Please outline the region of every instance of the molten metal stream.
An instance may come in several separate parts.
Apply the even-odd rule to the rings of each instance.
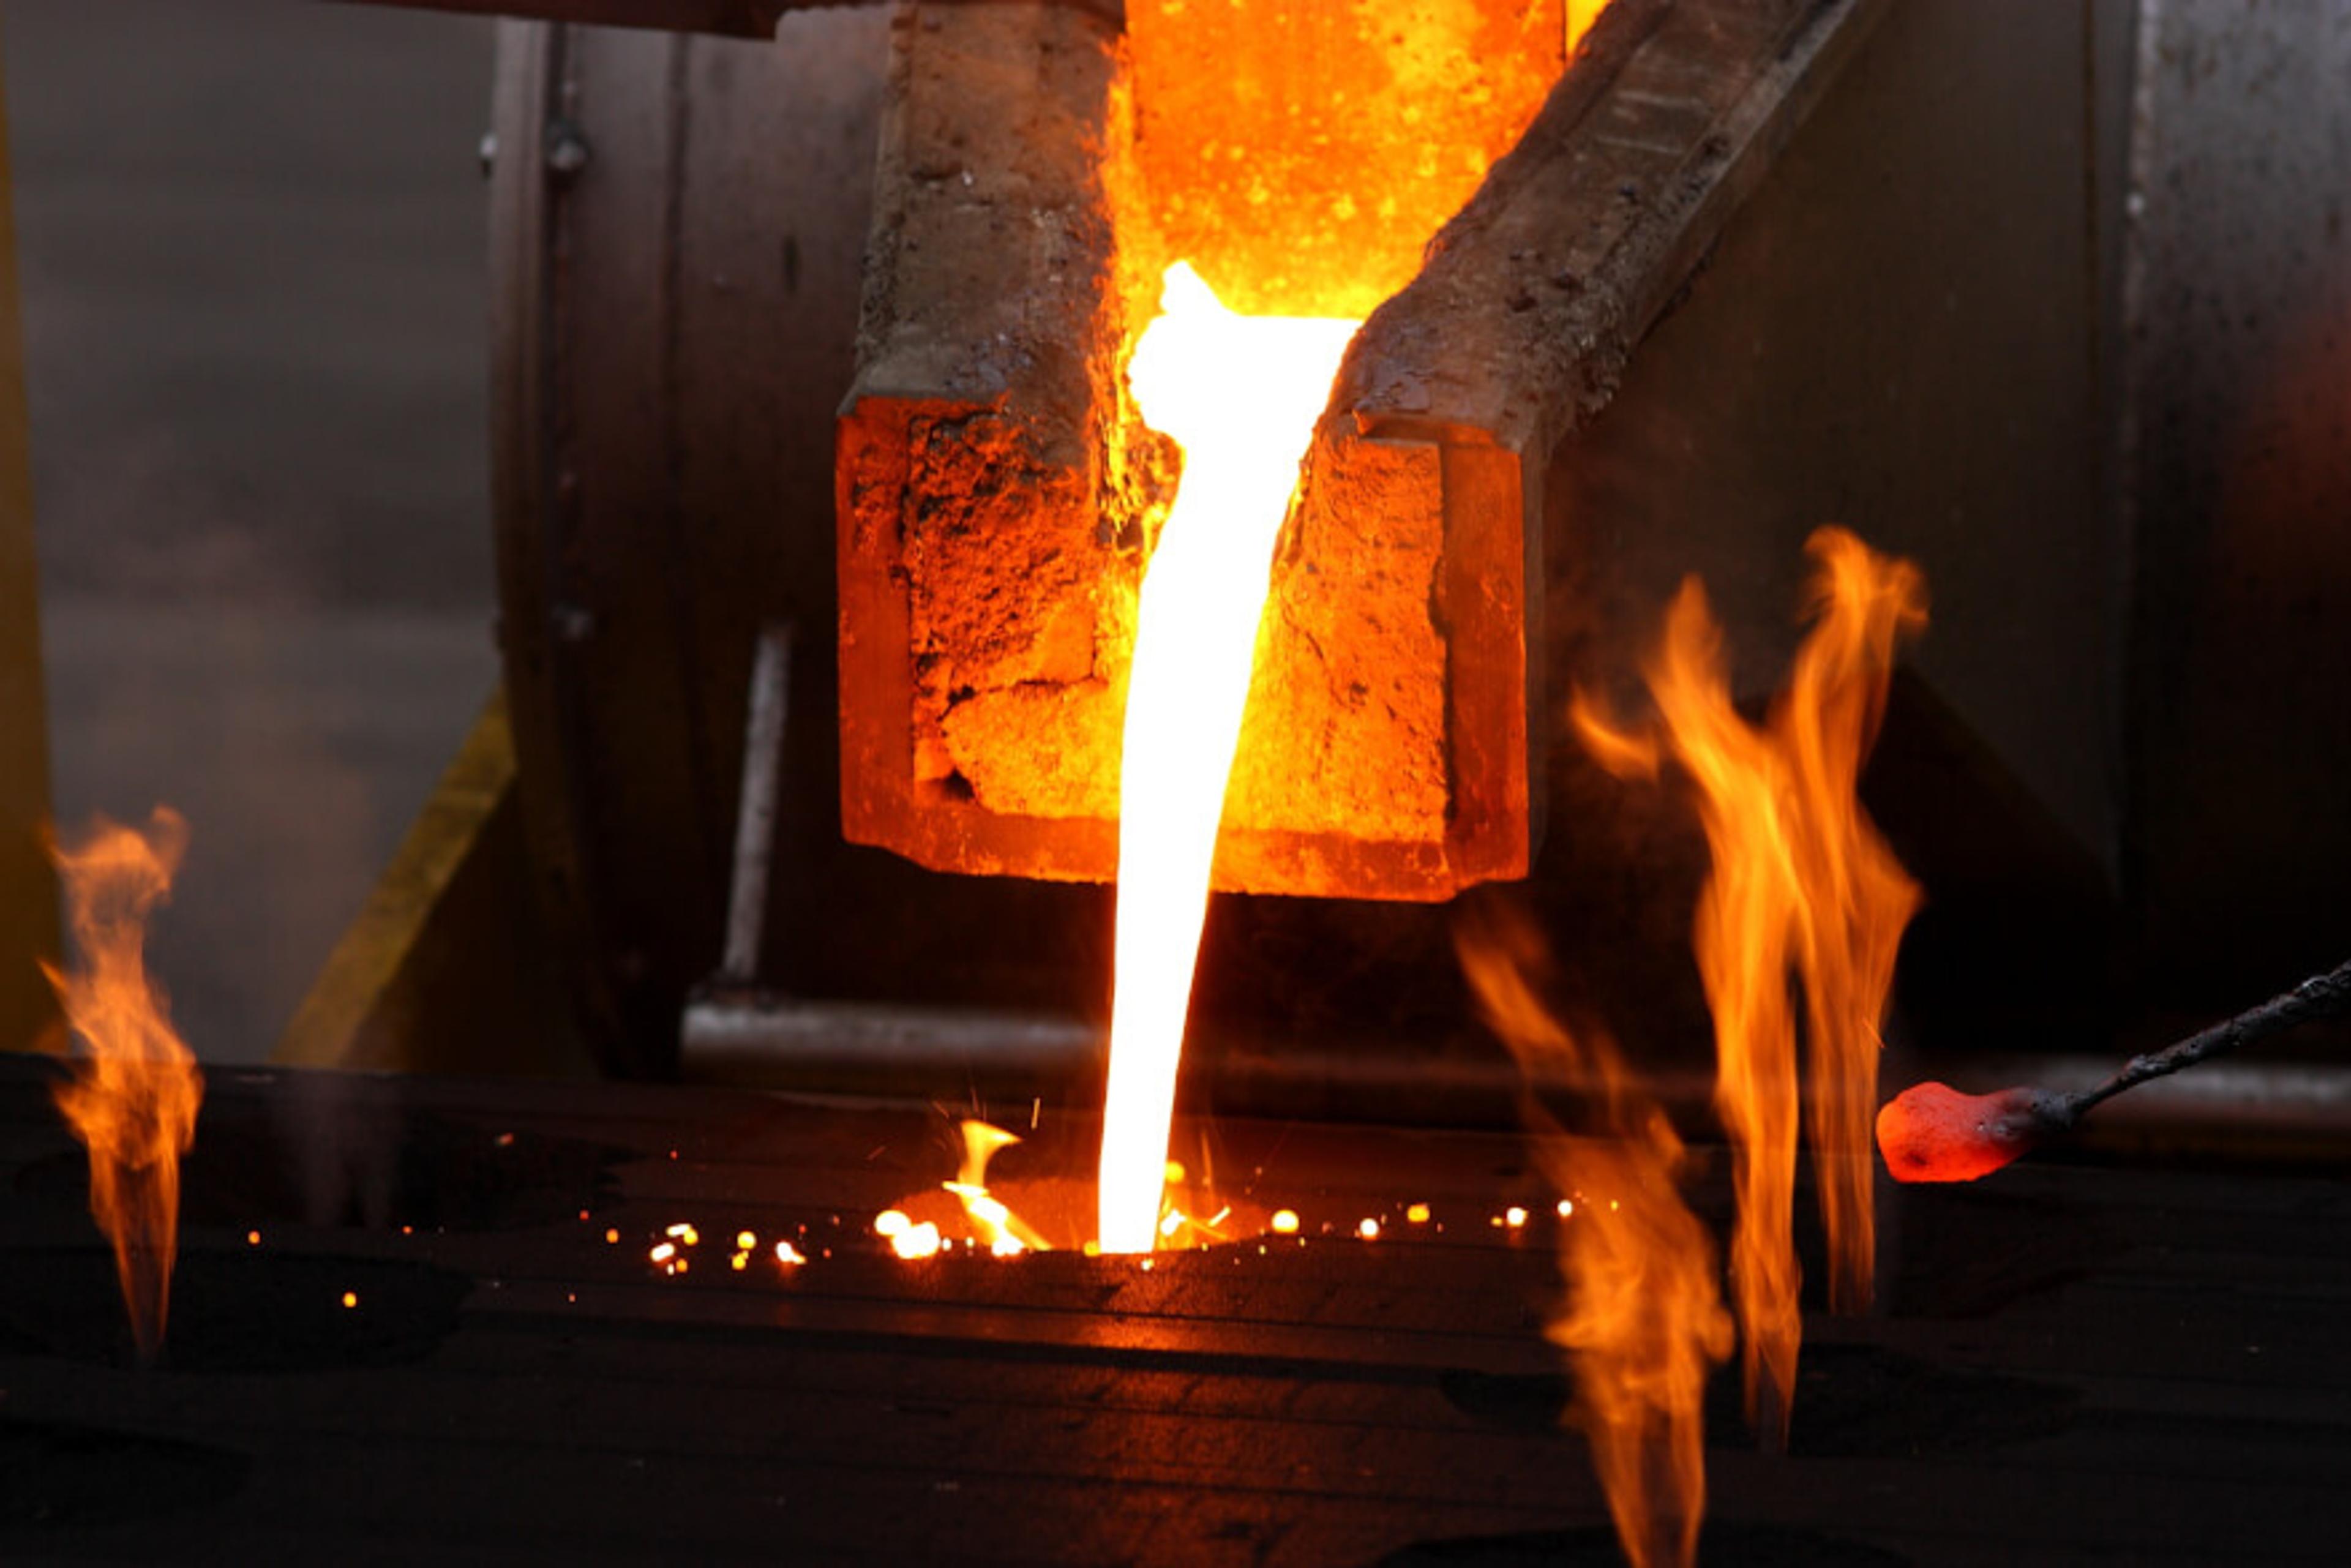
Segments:
[[[1130,365],[1130,382],[1144,418],[1183,447],[1183,478],[1144,580],[1123,739],[1119,872],[1111,1061],[1098,1187],[1099,1243],[1102,1252],[1149,1252],[1157,1240],[1176,1074],[1223,803],[1237,747],[1274,548],[1296,486],[1300,464],[1356,321],[1307,318],[1247,318],[1228,311],[1186,264],[1165,274],[1161,314],[1141,337]]]

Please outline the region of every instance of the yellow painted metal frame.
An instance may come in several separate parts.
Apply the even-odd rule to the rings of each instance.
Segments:
[[[593,1068],[549,1001],[548,970],[530,894],[516,779],[514,743],[503,688],[491,696],[351,925],[346,930],[278,1042],[271,1059],[279,1065],[312,1068],[543,1076],[589,1076]]]

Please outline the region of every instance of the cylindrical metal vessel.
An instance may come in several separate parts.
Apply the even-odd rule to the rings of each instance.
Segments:
[[[669,1067],[684,991],[717,963],[752,648],[760,623],[781,619],[811,628],[794,674],[796,712],[831,712],[831,460],[834,412],[850,380],[888,18],[881,6],[790,15],[773,43],[532,23],[505,23],[498,35],[491,162],[493,441],[501,637],[534,875],[591,1042],[608,1071],[649,1075]],[[831,725],[796,727],[791,779],[834,776]],[[781,827],[786,844],[836,834],[832,798],[788,800]],[[795,917],[778,914],[775,937],[789,942]]]

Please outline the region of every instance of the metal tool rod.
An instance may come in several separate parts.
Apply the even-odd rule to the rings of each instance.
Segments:
[[[724,981],[748,985],[757,975],[768,903],[782,760],[782,744],[788,723],[791,633],[789,626],[776,622],[761,629],[755,654],[728,911],[720,976]]]
[[[2094,1106],[2135,1085],[2167,1075],[2314,1019],[2333,1017],[2351,1008],[2351,962],[2346,962],[2252,1009],[2210,1027],[2158,1052],[2136,1056],[2104,1082],[2063,1100],[2066,1125]]]
[[[686,1076],[704,1082],[904,1092],[906,1085],[958,1078],[1045,1086],[1098,1071],[1105,1044],[1102,1030],[1082,1020],[1007,1011],[750,997],[697,998],[685,1010],[680,1048]]]

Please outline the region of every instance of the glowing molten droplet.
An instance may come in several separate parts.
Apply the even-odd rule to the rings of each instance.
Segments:
[[[249,1246],[258,1247],[261,1243],[262,1239],[261,1234],[258,1230],[249,1230],[246,1239]]]
[[[1505,1209],[1503,1218],[1505,1224],[1511,1228],[1519,1228],[1524,1226],[1528,1218],[1528,1212],[1523,1207],[1512,1206]]]
[[[775,1248],[775,1255],[779,1266],[796,1267],[806,1263],[807,1259],[790,1241],[778,1241]]]
[[[1904,1183],[1970,1182],[2007,1166],[2051,1132],[2063,1129],[2063,1118],[2050,1109],[2052,1097],[2041,1092],[2016,1087],[1988,1095],[1966,1095],[1938,1082],[1917,1084],[1883,1106],[1876,1121],[1877,1141],[1890,1174]]]
[[[1367,1217],[1359,1221],[1356,1233],[1364,1241],[1376,1239],[1380,1233],[1381,1228],[1377,1220]]]
[[[346,1309],[355,1309],[359,1303],[359,1298],[356,1292],[347,1291],[342,1295],[340,1299],[341,1305]]]
[[[1099,1242],[1103,1252],[1147,1252],[1156,1244],[1176,1081],[1223,802],[1237,747],[1274,549],[1316,421],[1355,322],[1306,318],[1244,318],[1227,310],[1188,266],[1178,264],[1165,276],[1161,313],[1136,344],[1128,375],[1142,416],[1184,449],[1182,480],[1143,580],[1122,747],[1120,841],[1111,1058],[1098,1186]]]
[[[659,1264],[667,1263],[677,1257],[677,1247],[673,1243],[665,1241],[655,1246],[649,1253],[650,1261]]]
[[[928,1259],[941,1250],[943,1238],[935,1223],[926,1221],[920,1224],[909,1224],[890,1237],[892,1248],[899,1258],[908,1260]]]
[[[894,1239],[906,1231],[912,1224],[910,1217],[898,1209],[886,1209],[877,1215],[873,1223],[873,1229],[877,1235],[886,1239]]]
[[[1270,1228],[1276,1234],[1288,1235],[1296,1233],[1300,1228],[1300,1218],[1294,1211],[1285,1208],[1275,1211],[1270,1221]]]
[[[80,1052],[53,1098],[74,1134],[89,1149],[91,1214],[110,1239],[138,1349],[151,1358],[163,1338],[176,1249],[180,1157],[192,1145],[204,1084],[193,1054],[170,1025],[162,996],[148,977],[143,954],[147,917],[166,897],[186,844],[186,824],[175,814],[159,808],[144,832],[99,820],[87,841],[75,848],[53,848],[81,966],[69,975],[43,965]]]
[[[747,1229],[738,1232],[736,1239],[736,1245],[738,1250],[748,1251],[757,1249],[758,1239],[756,1234],[752,1231]]]
[[[1416,1203],[1409,1206],[1405,1213],[1408,1223],[1417,1225],[1427,1223],[1431,1216],[1430,1207],[1425,1203]]]

